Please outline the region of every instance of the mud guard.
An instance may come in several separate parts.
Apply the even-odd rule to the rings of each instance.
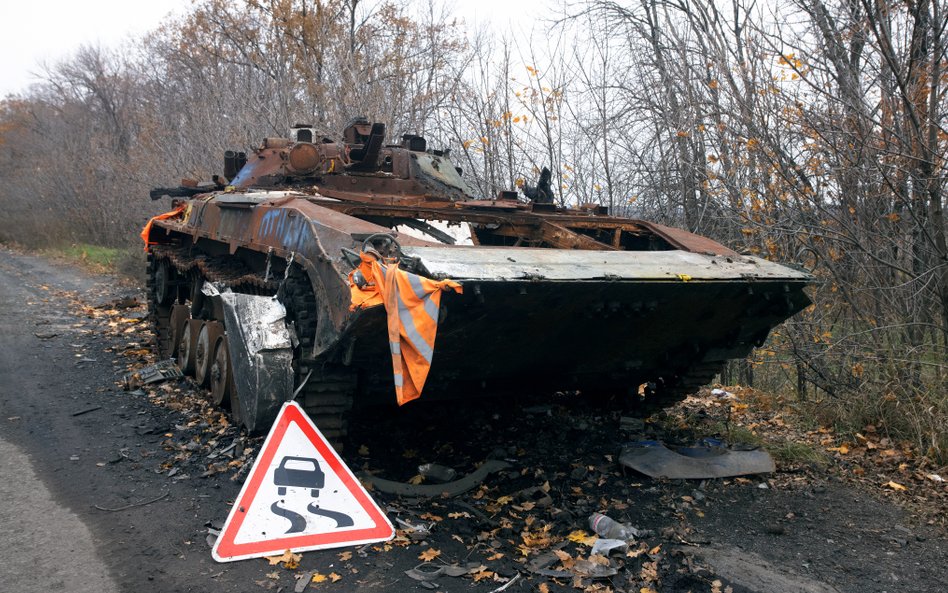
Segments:
[[[235,293],[228,290],[221,292],[210,283],[206,283],[202,291],[222,304],[235,387],[239,401],[241,421],[250,432],[264,431],[269,429],[283,403],[292,399],[294,375],[292,364],[293,351],[290,333],[285,323],[285,307],[273,297],[251,295]]]

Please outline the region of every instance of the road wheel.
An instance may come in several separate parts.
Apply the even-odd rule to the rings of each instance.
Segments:
[[[174,302],[177,296],[177,274],[168,260],[162,260],[157,263],[154,279],[154,291],[156,303],[161,306],[169,306]]]
[[[185,325],[181,335],[177,348],[178,354],[177,363],[182,372],[186,375],[193,376],[195,365],[195,355],[197,336],[203,321],[194,319],[190,319]]]
[[[177,304],[172,307],[170,320],[171,330],[171,340],[172,352],[169,354],[173,357],[178,355],[178,349],[184,330],[187,325],[190,318],[190,309],[187,305]]]
[[[196,339],[194,357],[194,373],[195,381],[200,385],[205,386],[209,377],[209,371],[211,364],[211,349],[212,345],[209,334],[209,327],[210,323],[202,323]]]
[[[218,406],[222,405],[229,394],[231,370],[230,365],[229,354],[226,337],[222,335],[217,338],[214,345],[212,359],[209,375],[210,389],[213,403]]]

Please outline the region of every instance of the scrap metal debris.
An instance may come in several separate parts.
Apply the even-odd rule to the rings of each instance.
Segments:
[[[276,298],[236,293],[229,290],[220,291],[212,283],[206,282],[202,290],[208,297],[221,303],[228,330],[226,335],[240,408],[240,416],[244,424],[251,431],[268,427],[284,402],[292,399],[294,375],[292,368],[293,349],[291,336],[285,322],[286,310]]]
[[[498,460],[488,460],[478,468],[463,478],[445,484],[427,485],[398,482],[376,477],[364,472],[357,474],[364,483],[370,484],[373,488],[382,492],[402,496],[429,497],[427,498],[443,496],[450,497],[457,496],[473,489],[479,485],[491,474],[511,467],[510,463]]]
[[[183,375],[173,359],[168,359],[126,374],[123,378],[123,387],[127,390],[133,390],[141,387],[145,385],[150,385],[173,379],[181,378]]]
[[[631,443],[624,447],[619,457],[620,464],[653,478],[680,479],[705,479],[731,477],[764,473],[773,473],[776,469],[775,462],[768,452],[759,448],[747,449],[729,448],[714,439],[707,439],[693,447],[680,447],[675,450],[670,449],[660,442],[651,440],[644,440]]]

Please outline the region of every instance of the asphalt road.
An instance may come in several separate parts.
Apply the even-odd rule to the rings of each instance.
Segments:
[[[0,501],[0,591],[246,591],[248,582],[260,577],[260,566],[234,565],[225,571],[209,557],[205,523],[226,517],[228,498],[234,496],[240,484],[203,484],[200,492],[185,481],[175,482],[155,473],[161,433],[177,421],[174,416],[122,391],[116,384],[124,370],[113,364],[106,337],[85,327],[82,321],[63,309],[63,303],[74,294],[90,301],[113,298],[122,292],[107,278],[94,278],[39,258],[1,250],[0,257]],[[118,511],[102,511],[145,502],[163,494],[164,499]]]

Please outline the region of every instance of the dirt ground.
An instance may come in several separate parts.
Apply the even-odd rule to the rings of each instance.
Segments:
[[[121,591],[302,591],[394,591],[492,592],[507,591],[746,592],[943,592],[948,581],[948,540],[944,531],[945,483],[916,486],[868,463],[854,475],[852,461],[828,445],[827,465],[781,460],[775,474],[737,479],[694,481],[652,480],[616,463],[623,443],[644,438],[683,443],[695,439],[698,419],[707,426],[735,420],[706,396],[640,423],[621,421],[629,412],[566,395],[542,399],[413,404],[406,407],[362,410],[355,418],[342,455],[353,470],[401,481],[414,479],[421,463],[436,462],[465,475],[487,459],[504,459],[511,467],[488,477],[481,486],[454,498],[405,498],[373,491],[373,496],[401,530],[392,542],[302,554],[299,560],[272,565],[265,558],[218,565],[209,554],[214,529],[220,528],[261,443],[232,426],[203,399],[203,393],[184,379],[152,389],[127,391],[120,386],[123,374],[154,361],[141,293],[108,277],[97,277],[29,255],[0,250],[0,422],[3,437],[29,453],[34,469],[61,505],[76,514],[91,530],[98,554]],[[592,556],[588,516],[598,511],[647,532],[620,555]],[[451,565],[459,575],[417,580],[405,573],[420,564],[426,573]],[[776,415],[748,402],[759,428]],[[405,524],[424,528],[422,533],[408,533]],[[906,491],[880,485],[907,483]]]

